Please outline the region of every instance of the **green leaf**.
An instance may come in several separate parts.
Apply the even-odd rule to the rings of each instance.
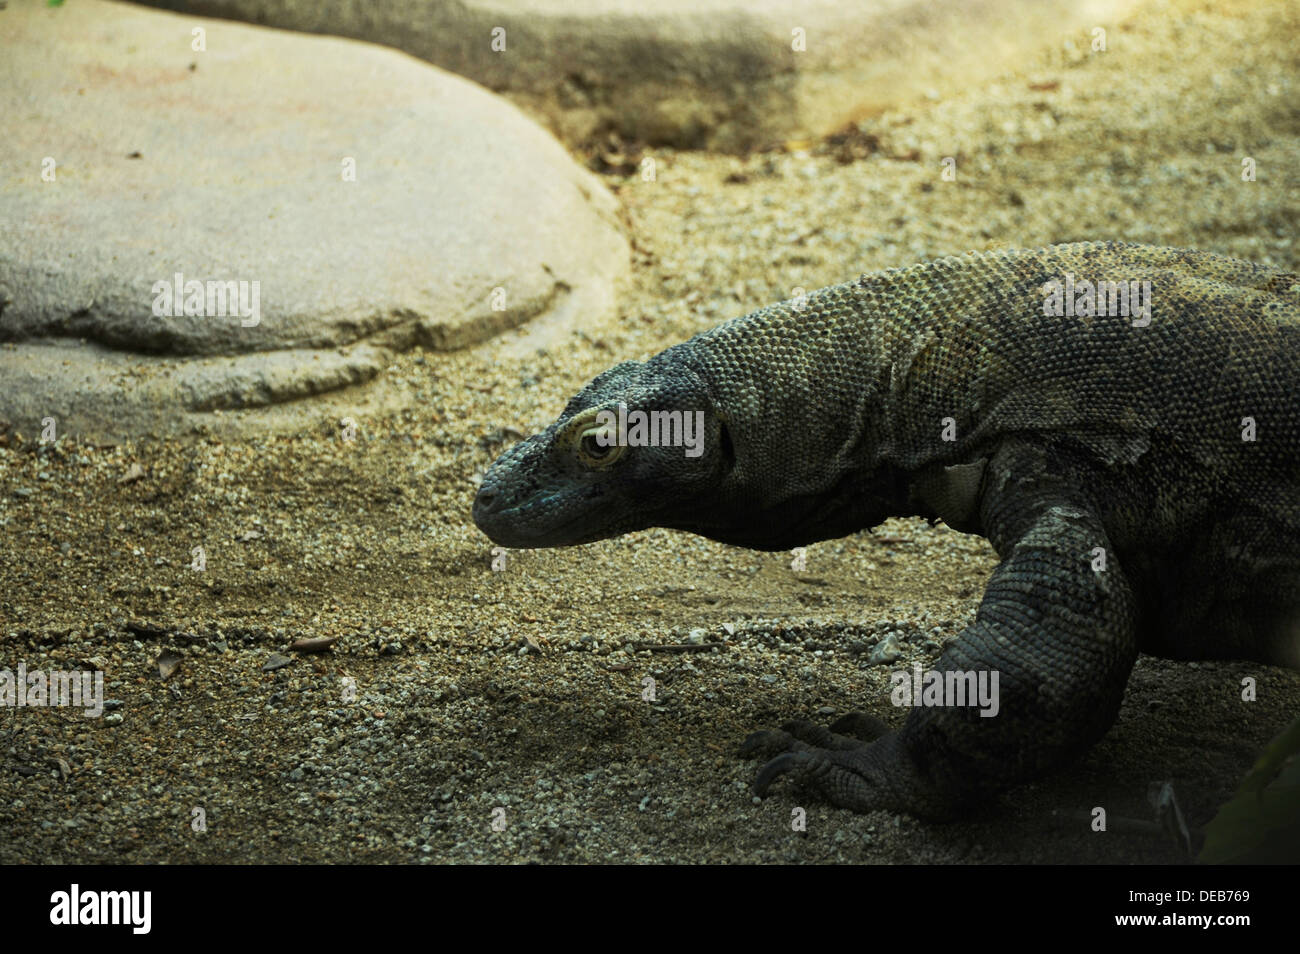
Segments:
[[[1235,863],[1300,863],[1300,717],[1270,742],[1231,800],[1223,806],[1207,827],[1205,843],[1198,860],[1208,864]]]

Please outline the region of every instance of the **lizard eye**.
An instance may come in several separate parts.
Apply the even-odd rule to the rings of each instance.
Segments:
[[[608,466],[621,457],[626,447],[611,442],[607,443],[601,440],[601,435],[605,433],[603,428],[590,428],[582,434],[578,446],[578,456],[580,461],[588,467],[601,468]]]

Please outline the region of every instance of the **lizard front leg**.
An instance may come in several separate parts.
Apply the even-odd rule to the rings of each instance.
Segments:
[[[863,746],[820,746],[792,737],[789,749],[762,767],[754,787],[761,796],[776,777],[789,773],[815,786],[834,804],[859,811],[886,808],[932,817],[951,817],[969,804],[1015,782],[1042,774],[1080,754],[1105,734],[1116,717],[1127,678],[1137,656],[1136,609],[1130,585],[1100,523],[1086,503],[1061,480],[1042,473],[1043,457],[1022,449],[998,454],[992,463],[981,507],[982,522],[1003,560],[992,575],[975,620],[943,653],[935,668],[942,672],[997,672],[997,714],[987,718],[974,706],[914,707],[900,730]]]

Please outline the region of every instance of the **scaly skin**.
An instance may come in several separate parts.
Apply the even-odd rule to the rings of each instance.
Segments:
[[[1138,651],[1182,659],[1243,658],[1300,668],[1300,278],[1274,269],[1201,252],[1114,243],[1082,243],[1039,250],[973,254],[875,274],[732,320],[642,362],[623,362],[590,382],[547,430],[504,452],[486,476],[474,505],[474,521],[498,544],[513,547],[566,546],[660,525],[755,549],[781,550],[870,528],[890,516],[921,515],[989,538],[1000,558],[974,622],[943,652],[936,669],[999,672],[1000,712],[982,719],[975,708],[914,708],[896,734],[860,720],[854,739],[804,723],[750,737],[745,752],[780,753],[759,772],[758,791],[787,771],[815,784],[833,803],[858,810],[887,808],[943,818],[1019,780],[1035,777],[1077,756],[1109,730]],[[592,442],[593,414],[623,403],[630,409],[704,411],[704,454],[691,458],[679,447],[602,447]],[[1117,315],[1045,316],[1045,283],[1070,273],[1075,281],[1150,282],[1150,323]]]

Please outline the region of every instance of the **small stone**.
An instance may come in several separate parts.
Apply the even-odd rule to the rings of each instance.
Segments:
[[[121,724],[125,718],[121,712],[113,712],[103,717],[103,724],[110,726],[115,726]]]
[[[264,672],[268,672],[280,669],[289,665],[294,661],[292,657],[286,656],[278,652],[273,652],[260,669]]]
[[[160,654],[156,661],[157,666],[160,677],[165,680],[171,677],[176,671],[182,661],[182,656],[168,650]]]
[[[323,637],[300,638],[291,643],[289,647],[291,651],[306,653],[316,653],[325,651],[337,641],[338,636],[321,636]]]
[[[877,644],[867,661],[868,665],[875,665],[892,663],[902,657],[902,651],[897,635],[890,634]]]

